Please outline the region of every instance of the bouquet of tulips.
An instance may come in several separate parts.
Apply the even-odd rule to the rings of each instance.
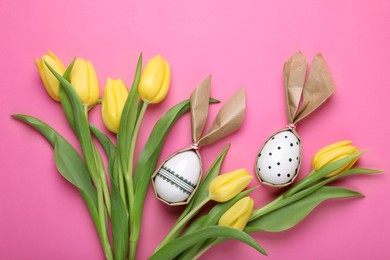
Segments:
[[[80,142],[82,153],[81,155],[63,136],[41,120],[27,115],[18,114],[13,117],[26,123],[41,133],[49,142],[54,149],[54,156],[57,169],[63,177],[75,186],[84,200],[94,222],[106,259],[135,259],[146,193],[167,134],[178,118],[189,110],[189,100],[182,101],[167,111],[157,122],[140,154],[138,161],[134,163],[134,154],[138,133],[146,110],[149,104],[160,103],[165,97],[170,87],[170,67],[167,61],[159,55],[149,61],[142,72],[142,53],[139,58],[133,82],[129,91],[122,80],[108,78],[104,91],[103,98],[99,100],[99,90],[97,77],[93,65],[88,61],[77,58],[66,68],[54,54],[50,52],[35,61],[44,85],[48,93],[54,100],[59,101],[69,124]],[[362,168],[351,168],[362,153],[347,140],[324,147],[313,158],[313,171],[301,180],[268,204],[254,210],[254,201],[249,195],[256,187],[245,191],[253,177],[247,170],[239,169],[223,174],[218,174],[229,146],[225,148],[205,174],[190,202],[165,238],[156,249],[150,259],[195,259],[214,245],[229,239],[236,239],[246,243],[265,255],[265,251],[249,234],[253,232],[278,232],[291,228],[301,221],[321,202],[331,198],[360,197],[361,193],[344,188],[326,185],[335,180],[354,174],[371,174],[379,171]],[[93,108],[101,102],[102,119],[108,130],[116,134],[116,143],[88,121],[88,111]],[[92,136],[94,136],[103,149],[109,163],[105,166]],[[197,216],[202,207],[211,201],[217,202],[205,215]],[[210,99],[209,103],[218,103],[216,99]]]

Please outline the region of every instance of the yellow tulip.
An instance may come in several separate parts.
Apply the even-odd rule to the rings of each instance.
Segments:
[[[99,92],[98,79],[94,68],[91,62],[78,57],[75,61],[73,68],[70,75],[70,83],[72,84],[81,100],[82,104],[85,106],[91,107],[95,105],[99,98]]]
[[[141,99],[146,102],[155,104],[161,102],[166,96],[168,92],[170,85],[170,77],[171,79],[170,71],[170,67],[168,63],[161,55],[157,55],[150,60],[145,67],[140,80],[138,87],[138,91]]]
[[[244,229],[252,213],[254,205],[254,203],[253,199],[247,196],[243,198],[238,201],[223,214],[219,221],[218,225],[223,226],[229,226],[237,229],[242,230]]]
[[[48,93],[54,100],[59,101],[60,101],[59,94],[59,82],[57,79],[48,68],[45,63],[45,62],[49,64],[55,71],[62,75],[63,75],[65,71],[65,67],[58,57],[52,52],[48,50],[48,53],[42,56],[40,60],[37,57],[34,61],[35,64],[38,69],[39,72],[43,83]]]
[[[219,202],[224,202],[230,200],[246,188],[253,178],[253,177],[249,172],[244,169],[239,169],[234,171],[217,176],[210,184],[209,189],[209,193],[212,200]]]
[[[120,121],[121,116],[124,105],[125,105],[128,94],[128,90],[127,88],[121,79],[114,80],[109,77],[107,80],[104,91],[102,105],[102,117],[104,124],[108,130],[114,133],[118,133],[119,129]]]
[[[352,142],[348,140],[344,140],[346,141],[341,141],[327,146],[319,150],[314,156],[312,160],[313,169],[317,171],[326,165],[335,161],[354,154],[358,153],[359,151],[358,147],[352,146]],[[358,159],[360,157],[356,157],[358,158],[327,175],[326,177],[331,177],[347,170],[351,168]]]

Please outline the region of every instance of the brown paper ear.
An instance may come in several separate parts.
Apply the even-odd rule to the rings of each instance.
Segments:
[[[209,100],[210,92],[211,78],[210,74],[206,79],[202,81],[192,93],[190,99],[191,126],[192,132],[192,139],[193,143],[198,143],[204,129],[206,122],[208,114]]]
[[[299,106],[302,94],[304,84],[305,80],[307,65],[307,61],[304,55],[300,51],[294,55],[287,61],[285,62],[284,67],[284,76],[285,94],[287,107],[288,120],[291,125],[294,121],[294,118],[297,113]]]
[[[306,117],[321,105],[333,94],[335,87],[332,79],[323,57],[321,54],[318,54],[314,57],[309,74],[304,86],[303,91],[302,104],[297,115],[294,118],[294,124]]]
[[[242,87],[220,110],[211,125],[211,126],[204,136],[200,139],[198,145],[200,147],[214,142],[239,129],[244,119],[246,106],[245,97],[245,91]]]

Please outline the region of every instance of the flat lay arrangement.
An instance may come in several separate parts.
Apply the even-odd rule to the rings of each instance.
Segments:
[[[390,0],[354,1],[221,1],[97,1],[17,0],[0,2],[2,30],[0,72],[0,173],[0,259],[85,260],[105,259],[128,260],[162,259],[239,260],[266,259],[275,260],[328,259],[390,259],[388,244],[390,239],[389,174],[389,90]]]
[[[202,174],[202,165],[199,149],[220,139],[239,129],[245,117],[246,101],[243,87],[222,106],[208,130],[203,133],[207,121],[209,105],[220,101],[210,97],[211,77],[207,77],[192,93],[190,99],[182,101],[167,111],[155,125],[137,160],[133,159],[139,131],[148,106],[164,101],[170,87],[171,71],[170,63],[159,54],[149,60],[142,70],[142,53],[139,58],[132,85],[129,91],[121,79],[108,78],[102,99],[100,99],[96,72],[91,62],[77,57],[66,67],[53,52],[48,52],[35,62],[45,88],[52,99],[60,103],[65,116],[80,144],[81,154],[60,134],[49,125],[31,115],[13,114],[14,118],[27,124],[39,132],[53,146],[55,162],[58,172],[78,190],[88,209],[97,231],[106,259],[135,259],[141,228],[145,198],[149,185],[153,182],[156,198],[170,206],[187,205],[169,232],[148,259],[196,259],[213,246],[229,239],[237,239],[256,249],[260,254],[267,255],[266,250],[250,234],[254,232],[278,232],[286,230],[301,222],[311,211],[323,201],[334,198],[361,197],[361,193],[353,190],[328,184],[345,176],[377,173],[379,170],[352,167],[364,152],[347,140],[331,144],[318,151],[312,158],[313,171],[268,203],[256,208],[250,193],[259,187],[246,189],[253,179],[253,175],[243,168],[221,174],[220,169],[230,145],[225,148],[205,174]],[[299,51],[284,64],[285,88],[288,103],[289,123],[287,128],[270,137],[258,154],[255,168],[260,181],[272,186],[284,186],[290,184],[298,173],[301,156],[300,140],[295,131],[295,124],[319,106],[332,94],[334,86],[322,56],[317,54],[305,83],[307,61]],[[192,145],[171,156],[158,167],[157,162],[166,137],[178,118],[189,111],[191,115]],[[112,140],[88,120],[89,111],[100,106],[103,123],[108,130],[116,134],[116,142]],[[204,206],[213,200],[216,204],[204,215],[198,214]],[[96,147],[98,142],[103,149],[108,165],[103,164],[103,156]]]

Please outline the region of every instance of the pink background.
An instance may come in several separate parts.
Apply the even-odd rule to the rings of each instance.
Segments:
[[[390,221],[390,177],[386,172],[389,167],[390,124],[389,119],[390,1],[359,1],[291,1],[100,1],[56,1],[50,0],[26,1],[0,1],[1,48],[0,133],[1,138],[0,225],[0,259],[103,259],[98,238],[85,206],[77,191],[58,174],[54,165],[52,149],[37,132],[12,119],[9,114],[26,113],[44,120],[77,145],[58,104],[53,102],[44,90],[33,61],[51,49],[68,65],[74,55],[90,59],[96,68],[102,90],[107,76],[122,78],[130,86],[138,55],[142,51],[146,60],[159,53],[169,61],[172,69],[172,85],[166,101],[148,109],[137,148],[138,154],[156,120],[170,107],[189,96],[193,88],[208,74],[212,72],[212,96],[225,101],[243,84],[247,89],[247,113],[245,122],[240,131],[202,150],[205,171],[228,142],[232,144],[223,167],[223,172],[243,167],[252,170],[255,156],[263,141],[286,124],[282,70],[284,61],[298,50],[303,51],[310,63],[316,52],[322,52],[332,73],[337,89],[331,100],[299,125],[298,131],[303,141],[303,157],[300,178],[310,170],[310,157],[322,146],[344,139],[350,139],[362,149],[370,148],[360,161],[360,166],[384,169],[385,173],[370,177],[364,176],[352,177],[338,184],[360,191],[367,196],[363,199],[348,199],[328,201],[316,209],[308,218],[291,230],[277,234],[258,233],[253,236],[269,252],[269,259],[368,259],[389,259]],[[170,208],[155,199],[150,188],[147,198],[138,259],[146,259],[169,230],[183,208]],[[253,249],[237,241],[231,241],[213,248],[202,259],[250,259],[263,257]],[[163,150],[160,161],[166,158],[172,153],[190,144],[189,116],[185,115],[174,127]],[[253,194],[257,205],[262,205],[280,191],[263,186]],[[98,107],[90,113],[91,121],[103,128]],[[211,107],[210,120],[214,116],[220,105]],[[251,185],[259,185],[256,178]]]

